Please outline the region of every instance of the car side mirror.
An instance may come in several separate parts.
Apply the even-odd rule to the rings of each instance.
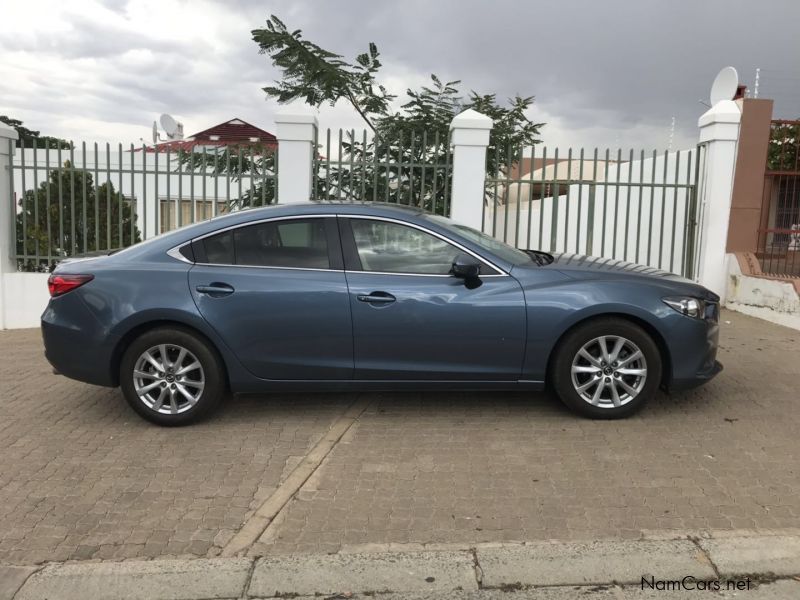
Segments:
[[[479,261],[470,255],[464,254],[458,254],[454,260],[450,272],[454,276],[465,280],[465,282],[470,282],[479,279],[481,266]]]

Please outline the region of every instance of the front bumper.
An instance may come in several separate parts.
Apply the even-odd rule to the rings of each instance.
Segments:
[[[717,319],[712,317],[700,320],[680,315],[674,315],[670,328],[668,344],[670,348],[672,376],[666,383],[666,388],[670,391],[690,389],[707,383],[723,370],[723,366],[717,359],[719,344],[719,324]]]
[[[712,365],[707,369],[698,373],[693,378],[673,379],[668,386],[668,391],[679,391],[691,389],[697,387],[706,383],[718,375],[724,368],[720,361],[714,360]]]

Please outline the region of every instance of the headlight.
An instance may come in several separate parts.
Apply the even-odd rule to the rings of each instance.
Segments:
[[[705,304],[703,300],[691,297],[671,297],[667,298],[663,298],[663,302],[683,315],[700,319],[704,318],[705,312]]]

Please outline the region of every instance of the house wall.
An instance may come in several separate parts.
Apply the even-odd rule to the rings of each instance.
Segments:
[[[727,243],[727,252],[753,252],[757,250],[762,207],[765,193],[765,174],[773,106],[773,99],[743,99],[741,126],[736,161]]]

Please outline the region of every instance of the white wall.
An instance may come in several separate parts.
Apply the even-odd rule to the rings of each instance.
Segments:
[[[789,327],[800,330],[800,297],[792,282],[751,276],[743,274],[735,255],[729,254],[727,258],[728,278],[726,306],[731,309]]]
[[[47,284],[48,274],[44,273],[30,273],[13,272],[0,274],[3,279],[0,298],[0,329],[30,328],[39,327],[40,319],[49,299]]]

